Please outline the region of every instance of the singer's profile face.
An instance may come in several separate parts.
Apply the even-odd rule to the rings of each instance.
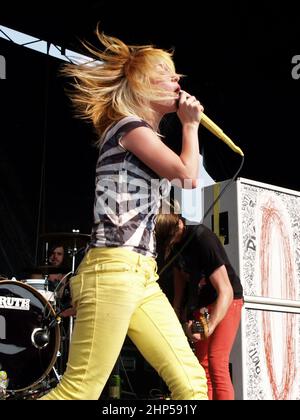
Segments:
[[[154,84],[166,92],[166,96],[170,96],[170,99],[163,99],[157,103],[153,104],[154,109],[158,112],[163,115],[167,113],[176,112],[177,108],[177,102],[181,88],[179,84],[180,76],[175,73],[171,72],[162,64],[158,66],[158,78],[155,80],[153,80],[153,85]]]

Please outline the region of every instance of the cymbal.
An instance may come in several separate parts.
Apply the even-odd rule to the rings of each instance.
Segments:
[[[64,247],[75,248],[79,249],[80,248],[85,248],[88,242],[90,241],[91,235],[77,232],[57,232],[55,233],[47,233],[40,235],[40,239],[53,245],[54,244],[60,244],[64,246]]]
[[[85,239],[86,241],[90,239],[91,235],[89,234],[85,234],[77,232],[58,232],[54,233],[48,233],[42,234],[41,233],[40,238],[45,239],[52,240],[50,241],[57,240],[61,240],[80,239]]]
[[[58,267],[50,265],[41,265],[39,266],[34,267],[30,270],[29,271],[33,274],[57,274],[61,274],[59,273],[65,274],[71,271],[70,268],[62,266],[60,267]]]

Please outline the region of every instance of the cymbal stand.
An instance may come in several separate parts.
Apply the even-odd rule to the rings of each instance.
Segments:
[[[76,255],[78,251],[77,246],[76,239],[74,239],[74,243],[73,248],[69,248],[68,251],[68,252],[71,257],[72,261],[71,270],[73,276],[75,272],[75,265]]]
[[[45,265],[49,265],[48,254],[49,244],[46,240],[45,242]],[[47,293],[49,289],[49,279],[48,281],[49,274],[47,273],[44,274],[45,278],[44,289]]]
[[[76,255],[78,251],[76,238],[74,238],[74,240],[73,247],[68,249],[68,252],[71,257],[72,261],[71,275],[72,277],[75,273],[75,269]],[[73,332],[74,322],[73,316],[70,316],[69,323],[69,340],[71,343],[71,337]],[[77,230],[73,229],[72,233],[79,233],[79,230]]]

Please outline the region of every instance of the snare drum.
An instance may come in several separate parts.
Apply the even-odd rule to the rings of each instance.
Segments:
[[[55,302],[55,296],[54,292],[49,290],[49,284],[48,286],[49,281],[45,279],[26,279],[21,281],[27,284],[37,290],[38,290],[41,295],[48,301],[52,304]]]
[[[39,293],[36,289],[19,281],[10,280],[0,281],[0,357],[1,369],[6,371],[9,380],[7,390],[9,391],[18,392],[26,390],[38,384],[49,374],[56,360],[60,343],[60,331],[59,327],[56,323],[50,324],[55,318],[55,313],[52,307],[45,297]],[[42,346],[37,346],[35,339],[35,333],[43,330],[46,328],[48,336],[48,343]]]

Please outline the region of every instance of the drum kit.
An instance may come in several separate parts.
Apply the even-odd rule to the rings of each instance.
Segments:
[[[47,392],[59,382],[66,366],[73,327],[76,317],[74,312],[66,310],[71,307],[70,299],[66,302],[66,296],[69,296],[68,289],[68,284],[71,277],[75,272],[77,254],[83,250],[91,235],[82,234],[77,231],[70,233],[54,233],[42,235],[42,239],[47,242],[59,241],[67,245],[72,261],[72,267],[69,271],[46,264],[37,267],[33,272],[42,273],[43,278],[19,280],[4,278],[0,279],[0,372],[7,377],[5,390],[0,393],[0,399],[35,399]],[[58,273],[65,274],[60,281],[49,281],[49,275]]]

